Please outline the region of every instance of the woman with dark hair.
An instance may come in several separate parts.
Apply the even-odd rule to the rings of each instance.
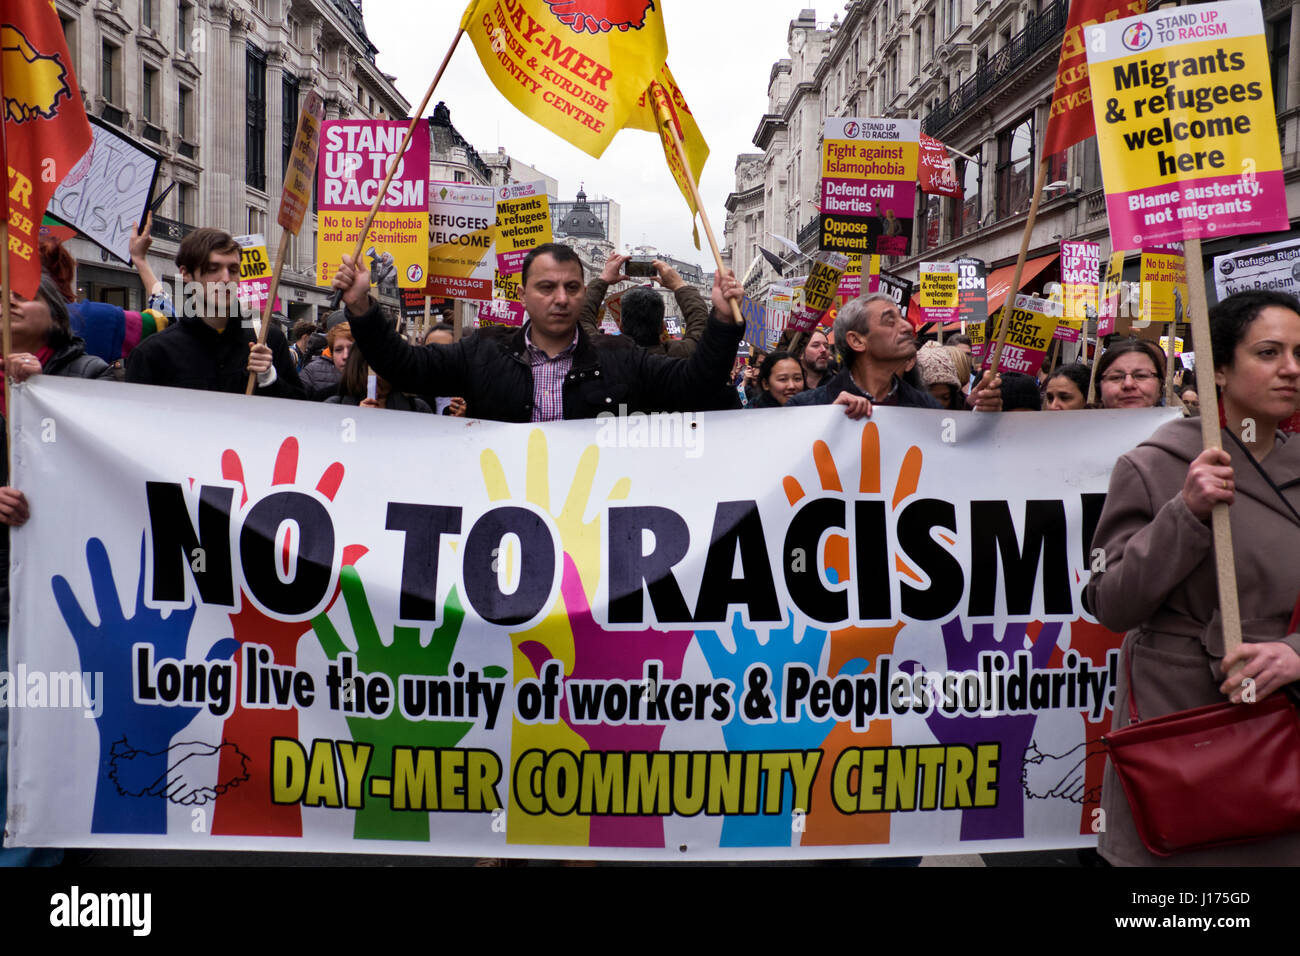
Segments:
[[[1138,339],[1127,339],[1108,347],[1098,362],[1097,377],[1101,406],[1107,409],[1154,407],[1162,404],[1165,370],[1165,356],[1156,343]]]
[[[1300,300],[1276,292],[1253,291],[1233,295],[1211,310],[1211,354],[1201,353],[1200,361],[1212,362],[1226,424],[1222,449],[1202,449],[1199,420],[1184,417],[1161,426],[1149,439],[1118,460],[1090,550],[1094,569],[1086,593],[1098,620],[1113,631],[1128,631],[1121,654],[1113,713],[1114,730],[1128,725],[1130,697],[1142,721],[1227,700],[1260,699],[1300,679],[1300,634],[1287,632],[1300,584],[1300,438],[1287,438],[1276,426],[1294,413],[1300,394]],[[1098,849],[1109,862],[1123,865],[1300,864],[1300,833],[1246,844],[1156,856],[1141,841],[1114,768],[1108,764],[1101,799],[1106,821]],[[1243,642],[1225,657],[1211,520],[1212,509],[1218,503],[1229,504]]]
[[[1047,378],[1044,394],[1043,410],[1079,410],[1087,407],[1086,401],[1089,384],[1090,369],[1079,362],[1059,367]]]
[[[375,376],[374,398],[370,397],[369,380],[372,374],[359,350],[351,348],[345,361],[338,393],[325,399],[326,403],[350,405],[364,407],[432,413],[430,405],[421,398],[392,391],[388,382],[379,376]]]
[[[750,408],[770,408],[784,406],[790,397],[804,390],[804,382],[803,371],[800,363],[789,351],[773,351],[764,358],[757,372],[758,387],[757,400],[749,405]]]
[[[83,341],[71,334],[67,305],[51,278],[43,274],[35,298],[29,300],[10,291],[12,353],[6,358],[5,367],[14,382],[20,382],[35,374],[43,374],[100,379],[114,379],[114,372],[102,358],[86,354]]]

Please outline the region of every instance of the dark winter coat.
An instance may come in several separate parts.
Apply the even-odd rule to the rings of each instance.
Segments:
[[[128,360],[126,381],[133,383],[150,384],[211,391],[244,394],[248,379],[247,361],[250,343],[256,342],[256,335],[251,326],[232,319],[223,331],[218,332],[197,316],[184,316],[160,332],[145,339],[133,350]],[[274,397],[303,398],[304,392],[284,335],[273,327],[269,332],[266,344],[271,348],[277,377],[268,387],[256,387],[254,394]]]
[[[534,402],[533,378],[522,327],[504,335],[475,334],[451,345],[411,346],[401,339],[377,307],[372,307],[363,317],[348,315],[355,342],[372,368],[396,390],[424,394],[464,396],[468,417],[513,422],[531,422]],[[572,367],[563,385],[563,419],[593,418],[604,412],[692,411],[718,407],[721,388],[728,378],[744,326],[711,318],[695,353],[690,359],[672,359],[637,348],[597,348],[579,326]]]

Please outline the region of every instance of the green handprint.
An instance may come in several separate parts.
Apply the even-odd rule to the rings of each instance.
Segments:
[[[356,669],[365,674],[385,674],[398,694],[402,675],[446,677],[465,614],[455,588],[449,593],[444,608],[444,623],[434,631],[427,647],[420,644],[420,628],[394,625],[392,642],[385,644],[378,630],[356,567],[346,566],[341,570],[341,587],[355,643]],[[392,779],[392,749],[394,745],[441,748],[452,747],[461,741],[472,726],[471,722],[407,720],[395,699],[389,713],[383,718],[352,716],[346,718],[354,741],[374,746],[362,793],[369,795],[371,777]],[[353,836],[358,839],[385,839],[427,842],[430,838],[428,813],[393,809],[386,800],[368,798],[356,814]],[[341,654],[355,652],[345,645],[330,619],[322,613],[311,624],[327,656],[336,662]],[[484,673],[492,677],[497,668],[487,668]]]

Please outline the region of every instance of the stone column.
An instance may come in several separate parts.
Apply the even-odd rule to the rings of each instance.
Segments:
[[[224,94],[227,98],[228,110],[234,113],[229,123],[231,172],[230,176],[231,190],[228,200],[226,230],[234,235],[246,232],[248,224],[246,194],[246,145],[247,129],[244,109],[247,103],[246,58],[247,34],[247,14],[240,10],[232,10],[230,39],[225,52],[229,63],[229,79]]]
[[[209,8],[209,34],[203,54],[198,57],[203,74],[197,120],[202,136],[200,157],[204,167],[205,188],[199,191],[199,209],[195,225],[209,225],[226,229],[231,199],[234,162],[232,157],[234,126],[241,115],[240,100],[233,97],[230,59],[232,2],[228,0],[211,0]],[[242,183],[241,169],[238,176]]]
[[[268,244],[268,254],[274,257],[277,253],[282,230],[275,221],[278,211],[283,185],[282,124],[283,120],[283,84],[285,53],[283,46],[277,43],[270,45],[267,51],[266,92],[267,99],[266,120],[266,191],[269,198],[268,202],[266,236]]]

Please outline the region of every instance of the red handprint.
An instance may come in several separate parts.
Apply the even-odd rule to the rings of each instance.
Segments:
[[[298,737],[298,715],[296,709],[244,709],[237,694],[235,708],[223,725],[223,737],[248,756],[246,784],[227,791],[216,799],[212,830],[213,834],[301,836],[301,814],[297,805],[277,805],[270,802],[270,744],[273,737]],[[243,645],[250,642],[270,647],[277,665],[295,666],[298,640],[311,630],[311,617],[283,622],[266,616],[244,591],[239,611],[229,614],[234,638],[242,648],[236,656],[239,688],[243,686]],[[271,486],[295,484],[298,467],[298,441],[290,436],[280,445],[273,468]],[[249,502],[242,461],[234,450],[226,450],[222,457],[222,477],[241,485],[241,509]],[[325,469],[315,488],[332,502],[344,476],[344,466],[336,461]],[[368,549],[359,545],[344,546],[342,564],[354,564]],[[238,768],[226,765],[237,758],[223,752],[219,773],[222,779]],[[290,554],[291,541],[286,537],[283,553]],[[332,605],[339,595],[337,585],[328,605]]]
[[[557,19],[569,26],[577,33],[588,32],[592,34],[607,32],[615,28],[625,32],[629,29],[640,29],[644,26],[647,13],[655,8],[652,0],[545,0]]]

